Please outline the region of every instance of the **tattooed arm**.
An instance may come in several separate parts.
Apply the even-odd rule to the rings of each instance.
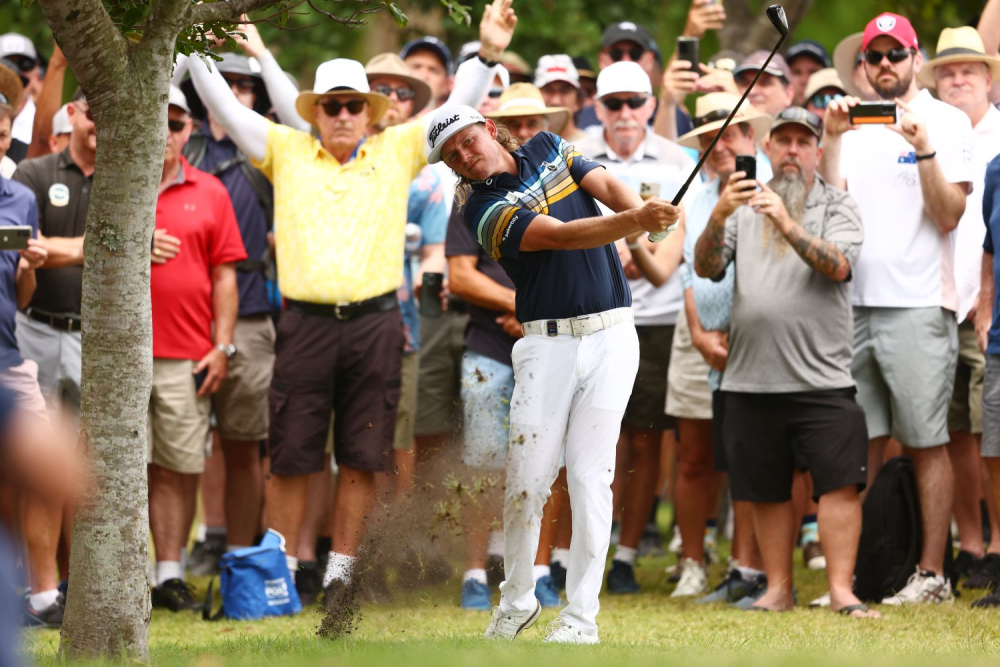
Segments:
[[[726,186],[720,194],[720,198],[710,217],[708,224],[696,243],[694,259],[694,269],[698,276],[713,279],[720,279],[733,256],[734,246],[727,242],[726,221],[739,207],[747,203],[754,194],[755,180],[743,180],[744,172],[735,172],[728,180]]]
[[[851,268],[847,259],[835,243],[811,234],[800,225],[794,222],[790,228],[782,232],[791,245],[803,260],[814,270],[832,281],[841,282],[848,280],[851,275]]]

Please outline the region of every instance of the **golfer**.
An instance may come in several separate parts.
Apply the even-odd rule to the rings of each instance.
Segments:
[[[501,600],[486,631],[485,638],[512,639],[535,622],[542,611],[534,593],[533,569],[543,507],[565,449],[570,499],[573,510],[573,533],[566,584],[568,604],[550,627],[545,642],[598,644],[596,618],[612,519],[611,483],[614,475],[616,442],[638,366],[639,353],[628,285],[613,242],[633,233],[665,231],[679,220],[680,209],[659,198],[643,202],[634,191],[551,132],[541,132],[520,148],[507,129],[466,106],[445,104],[430,122],[427,136],[428,162],[443,161],[459,175],[458,203],[465,206],[464,217],[481,246],[497,260],[516,285],[516,314],[525,335],[512,349],[515,384],[510,413],[510,437],[504,511],[506,581],[501,586]],[[595,198],[617,214],[602,218]]]

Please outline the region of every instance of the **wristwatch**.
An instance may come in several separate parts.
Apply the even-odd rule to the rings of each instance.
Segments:
[[[227,360],[232,360],[237,353],[237,347],[232,343],[225,345],[220,343],[216,345],[216,349],[223,353],[226,356]]]

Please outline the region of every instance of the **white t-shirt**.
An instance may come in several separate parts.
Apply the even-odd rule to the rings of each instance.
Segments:
[[[36,109],[33,99],[28,99],[18,116],[13,120],[11,132],[12,137],[21,141],[26,144],[30,144],[32,139],[33,125]]]
[[[903,137],[883,126],[866,126],[843,135],[839,170],[861,211],[865,237],[859,259],[853,270],[853,303],[859,306],[882,307],[944,307],[954,312],[959,306],[955,286],[953,233],[941,234],[925,209],[914,148]],[[976,180],[973,165],[971,122],[964,112],[933,98],[927,90],[921,90],[908,105],[926,124],[930,142],[945,178],[952,183],[972,183]]]
[[[955,279],[958,298],[957,318],[960,323],[964,321],[971,309],[977,305],[980,290],[981,268],[985,230],[982,208],[985,172],[990,161],[1000,153],[1000,110],[990,104],[986,114],[973,129],[973,166],[975,179],[972,193],[968,196],[965,212],[955,233]]]

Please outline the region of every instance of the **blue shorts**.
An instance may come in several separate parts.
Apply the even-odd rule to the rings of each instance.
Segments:
[[[464,406],[464,443],[461,457],[465,464],[476,469],[489,470],[500,470],[505,468],[508,448],[510,403],[514,387],[514,372],[512,367],[475,352],[466,350],[463,355],[461,373],[461,395]]]

